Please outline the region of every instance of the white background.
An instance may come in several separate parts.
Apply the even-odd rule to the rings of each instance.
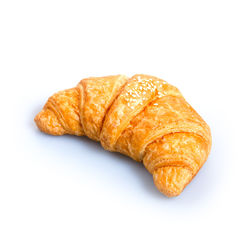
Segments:
[[[249,192],[250,188],[249,133],[250,35],[250,12],[249,1],[135,1],[0,1],[0,109],[1,113],[0,190],[0,249],[61,249],[229,249],[249,249],[249,227],[250,219]],[[104,151],[99,144],[88,139],[71,136],[55,137],[40,133],[33,122],[34,116],[39,112],[49,96],[59,90],[75,86],[83,77],[102,76],[121,73],[130,76],[138,72],[158,76],[177,86],[193,107],[198,111],[211,127],[213,138],[213,145],[210,157],[197,176],[178,198],[168,198],[159,193],[153,183],[152,177],[143,166],[121,155]]]

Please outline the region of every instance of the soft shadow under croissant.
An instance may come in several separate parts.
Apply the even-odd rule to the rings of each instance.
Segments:
[[[101,77],[91,77],[83,80],[74,88],[59,92],[50,97],[40,113],[34,118],[39,129],[46,133],[54,135],[72,134],[79,136],[85,135],[94,140],[100,141],[105,150],[121,152],[137,161],[143,162],[148,171],[152,174],[155,185],[162,193],[170,197],[179,195],[197,173],[208,157],[211,147],[211,134],[208,125],[186,101],[179,90],[165,81],[155,77],[146,75],[135,75],[129,79],[123,75]]]

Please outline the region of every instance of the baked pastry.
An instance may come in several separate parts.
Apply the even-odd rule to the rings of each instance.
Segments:
[[[106,150],[119,152],[128,156],[139,162],[143,162],[147,170],[152,174],[155,185],[162,193],[170,197],[179,195],[197,173],[208,157],[211,147],[211,134],[208,125],[186,101],[178,89],[161,79],[147,75],[137,74],[130,78],[123,75],[118,75],[102,77],[92,77],[82,80],[76,87],[59,92],[50,97],[40,113],[34,118],[39,129],[46,133],[54,135],[72,134],[79,136],[86,136],[101,143]]]

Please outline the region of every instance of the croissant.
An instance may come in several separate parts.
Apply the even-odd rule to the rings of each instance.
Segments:
[[[128,156],[139,162],[143,162],[146,168],[153,176],[154,182],[159,191],[170,197],[179,195],[197,173],[208,157],[211,147],[211,135],[210,128],[192,107],[186,101],[178,89],[161,79],[149,75],[137,74],[130,78],[123,75],[118,75],[102,77],[92,77],[81,80],[76,87],[59,92],[50,97],[40,113],[34,118],[39,129],[47,134],[56,135],[71,134],[79,136],[86,136],[101,143],[106,150],[119,152]]]

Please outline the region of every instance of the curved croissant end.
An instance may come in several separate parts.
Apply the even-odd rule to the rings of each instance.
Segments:
[[[34,120],[40,130],[41,131],[48,134],[55,135],[62,135],[66,132],[59,121],[57,117],[53,111],[47,108],[45,109],[44,109],[36,115],[35,119]]]
[[[71,134],[75,135],[80,136],[84,135],[80,120],[79,113],[79,93],[77,89],[73,88],[74,89],[69,89],[62,91],[60,91],[49,98],[42,111],[35,117],[35,121],[39,129],[44,132],[49,134],[56,135]]]
[[[192,172],[188,169],[180,167],[162,167],[164,168],[160,168],[153,172],[153,178],[155,185],[160,192],[161,192],[169,197],[178,196],[192,179]]]
[[[202,137],[196,134],[190,133],[175,133],[169,134],[151,144],[147,147],[145,156],[143,160],[145,166],[153,176],[154,182],[159,191],[170,197],[179,195],[190,181],[192,180],[206,160],[210,151],[211,145],[211,140],[207,141]]]

